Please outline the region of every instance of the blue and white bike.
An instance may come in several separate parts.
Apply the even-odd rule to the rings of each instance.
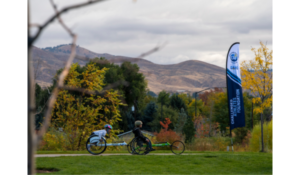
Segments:
[[[98,155],[104,152],[105,151],[107,146],[126,146],[127,144],[126,142],[112,143],[107,144],[106,141],[107,140],[103,137],[102,137],[101,141],[97,135],[91,135],[87,140],[86,144],[86,148],[88,152],[94,155]]]

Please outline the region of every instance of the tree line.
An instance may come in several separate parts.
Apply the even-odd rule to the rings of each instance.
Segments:
[[[133,129],[135,120],[141,120],[143,123],[143,130],[159,133],[164,127],[164,121],[169,121],[167,128],[185,136],[186,140],[190,141],[195,137],[211,137],[217,132],[225,137],[229,136],[229,123],[227,93],[220,88],[215,88],[200,94],[172,94],[163,90],[157,95],[153,92],[147,89],[147,82],[144,75],[139,72],[139,67],[135,64],[128,62],[123,62],[120,66],[110,62],[104,58],[95,58],[81,68],[78,64],[73,64],[69,74],[64,83],[71,87],[93,90],[101,90],[108,87],[106,95],[102,96],[84,94],[77,92],[61,91],[54,108],[52,116],[52,127],[61,128],[72,131],[78,130],[77,135],[85,131],[85,134],[77,139],[82,140],[94,129],[101,129],[104,123],[110,123],[114,128],[114,134],[128,131]],[[243,94],[246,126],[242,128],[237,128],[233,130],[237,142],[241,142],[254,125],[261,121],[262,113],[264,120],[269,121],[272,119],[272,112],[271,103],[269,99],[270,95],[266,94],[264,103],[269,102],[262,107],[261,102],[254,92],[248,91],[251,75],[257,73],[262,74],[258,71],[246,71],[242,69],[243,80],[249,84],[242,84],[246,89]],[[42,122],[43,110],[51,91],[56,83],[56,77],[61,71],[59,69],[51,87],[43,89],[36,83],[36,107],[38,112],[36,115],[36,129],[39,129],[40,123]],[[107,86],[120,81],[125,81],[129,84],[121,84],[111,89]]]

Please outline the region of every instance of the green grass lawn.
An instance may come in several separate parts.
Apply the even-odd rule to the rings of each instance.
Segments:
[[[272,174],[272,154],[268,153],[263,153],[223,152],[210,152],[208,153],[204,153],[200,155],[181,155],[177,156],[173,155],[164,155],[166,156],[150,154],[145,156],[116,155],[108,156],[86,156],[64,157],[41,157],[36,159],[36,164],[38,169],[47,168],[54,168],[60,170],[52,174]]]

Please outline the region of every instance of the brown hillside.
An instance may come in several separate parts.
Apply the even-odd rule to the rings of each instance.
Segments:
[[[225,76],[225,69],[217,66],[200,61],[194,60],[185,61],[177,64],[165,65],[159,65],[143,59],[120,56],[116,56],[108,54],[99,54],[77,46],[77,55],[74,61],[79,63],[81,65],[85,65],[90,58],[100,57],[104,57],[110,61],[120,65],[123,61],[129,61],[137,64],[140,68],[140,72],[144,74],[148,82],[148,87],[152,92],[158,93],[162,90],[171,91],[183,90],[195,92],[208,87],[226,87]],[[37,74],[37,79],[39,83],[45,85],[52,82],[52,79],[57,69],[63,68],[66,60],[68,59],[70,50],[70,45],[63,45],[53,49],[40,49],[35,46],[32,50],[33,61],[35,67],[38,67]]]

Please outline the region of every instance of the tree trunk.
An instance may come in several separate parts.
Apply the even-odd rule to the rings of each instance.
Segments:
[[[251,115],[252,121],[252,131],[254,127],[253,120],[253,100],[252,103],[252,111]]]
[[[261,113],[261,136],[262,148],[261,152],[264,152],[264,146],[263,133],[263,113]]]
[[[77,148],[78,152],[80,150],[80,146],[83,134],[81,133],[78,144]]]
[[[163,105],[161,101],[161,120],[163,123],[163,113],[162,115],[163,109]]]
[[[209,132],[209,137],[211,137],[211,128],[212,118],[212,114],[213,102],[209,102],[211,103],[210,108],[210,119]]]
[[[28,70],[28,97],[27,95],[28,101],[28,110],[27,114],[28,120],[28,155],[27,153],[28,159],[27,161],[28,165],[28,174],[35,174],[35,158],[34,156],[36,148],[36,142],[35,125],[34,121],[35,113],[35,87],[31,59],[31,48],[28,44],[28,60],[27,64]],[[29,15],[29,2],[28,4],[28,41],[30,38],[29,39],[30,35],[29,25],[30,21]]]
[[[133,104],[134,106],[134,112],[133,110],[134,114],[134,118],[136,122],[137,118],[137,116],[136,118],[137,114],[137,106],[135,100]]]

